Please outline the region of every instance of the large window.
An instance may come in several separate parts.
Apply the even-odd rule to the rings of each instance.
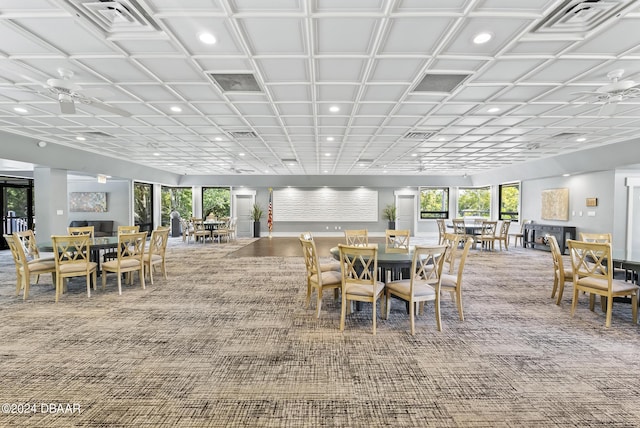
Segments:
[[[189,219],[192,215],[192,188],[172,188],[163,186],[161,190],[161,206],[162,212],[161,216],[162,220],[162,225],[170,225],[170,213],[173,211],[177,211],[182,219]]]
[[[140,226],[140,231],[146,231],[151,232],[153,229],[153,187],[151,184],[145,183],[134,182],[134,224]]]
[[[507,184],[503,184],[499,186],[499,205],[500,209],[499,216],[499,220],[507,220],[518,221],[519,217],[520,186],[519,183],[511,183]]]
[[[448,210],[449,204],[449,188],[424,188],[420,188],[420,219],[445,219],[449,218],[449,214]]]
[[[203,187],[202,192],[203,219],[209,215],[212,215],[218,218],[225,217],[230,217],[231,213],[230,212],[231,203],[230,188],[221,188]]]
[[[457,208],[458,217],[490,218],[491,196],[490,187],[469,188],[459,188],[458,191],[458,210]]]

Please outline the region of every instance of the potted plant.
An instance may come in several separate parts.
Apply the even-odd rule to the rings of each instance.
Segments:
[[[388,229],[390,229],[394,230],[395,228],[395,223],[397,216],[397,209],[395,205],[396,204],[387,204],[383,210],[383,218],[388,221]]]
[[[254,226],[253,237],[260,237],[260,220],[264,214],[263,211],[262,207],[258,203],[254,203],[251,212],[250,216],[254,223]]]

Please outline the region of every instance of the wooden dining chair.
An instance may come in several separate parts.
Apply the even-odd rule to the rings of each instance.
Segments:
[[[410,230],[393,230],[387,229],[385,233],[385,246],[386,252],[395,253],[408,253],[410,248]]]
[[[481,231],[479,235],[475,238],[477,243],[481,243],[481,249],[490,250],[494,250],[494,244],[496,236],[497,221],[483,221]]]
[[[547,239],[551,250],[554,267],[554,281],[551,296],[551,298],[555,298],[557,293],[556,305],[560,305],[563,295],[565,284],[573,282],[573,271],[571,267],[567,268],[564,267],[564,262],[558,242],[554,235],[549,235]]]
[[[447,242],[448,248],[444,261],[445,265],[442,272],[441,287],[441,292],[449,292],[452,298],[456,303],[459,314],[460,321],[464,321],[462,297],[463,272],[470,249],[473,244],[473,238],[468,237],[465,242],[464,246],[461,251]],[[460,254],[459,260],[456,255]]]
[[[166,249],[168,241],[169,232],[168,228],[159,228],[152,231],[149,243],[149,248],[144,253],[143,258],[145,269],[145,273],[148,272],[151,284],[153,285],[153,272],[156,265],[159,265],[164,278],[167,279],[166,260]]]
[[[446,224],[444,219],[437,219],[436,222],[438,229],[438,244],[440,245],[443,243],[444,239],[444,235],[447,233],[446,228]]]
[[[440,301],[440,292],[443,264],[446,256],[447,246],[443,245],[435,246],[416,246],[414,250],[410,279],[387,282],[386,287],[386,319],[390,316],[391,297],[396,297],[408,303],[411,336],[415,334],[415,319],[416,305],[429,301],[434,301],[437,330],[441,332]]]
[[[365,246],[369,244],[368,237],[368,229],[356,229],[358,230],[352,229],[354,230],[344,230],[345,239],[347,245],[360,246]]]
[[[590,233],[580,232],[579,237],[581,241],[589,242],[608,243],[612,243],[612,233]]]
[[[305,239],[302,235],[299,239],[302,247],[306,269],[307,287],[306,304],[307,309],[310,305],[310,301],[313,290],[316,290],[316,318],[319,318],[322,304],[323,291],[330,290],[338,291],[342,285],[342,277],[339,269],[337,270],[333,269],[323,270],[321,265],[319,259],[314,239]],[[334,298],[338,298],[338,294],[335,294]]]
[[[102,288],[105,289],[108,272],[114,272],[117,276],[118,293],[122,295],[121,278],[123,273],[127,273],[131,274],[137,271],[142,288],[145,289],[144,258],[144,254],[147,232],[140,232],[138,233],[131,233],[121,234],[118,236],[117,257],[115,260],[106,261],[102,265]],[[132,283],[132,276],[129,276],[129,283]]]
[[[132,225],[134,226],[128,225],[121,225],[117,227],[117,233],[118,235],[122,233],[137,233],[141,230],[139,225]]]
[[[567,240],[571,259],[573,275],[573,296],[571,314],[573,318],[577,305],[580,291],[590,294],[590,310],[594,309],[594,296],[599,295],[606,300],[606,317],[605,326],[610,328],[611,322],[614,297],[631,297],[632,320],[633,324],[637,325],[638,305],[638,285],[634,283],[613,279],[613,257],[610,243],[591,242]]]
[[[19,295],[21,290],[23,291],[23,301],[29,297],[31,278],[34,275],[37,279],[42,274],[52,273],[52,283],[55,284],[56,280],[55,274],[56,270],[55,263],[53,259],[46,260],[34,259],[29,260],[18,235],[15,233],[11,235],[7,234],[3,235],[8,245],[14,261],[16,272],[16,296]]]
[[[521,220],[519,232],[509,234],[509,238],[513,237],[514,245],[514,247],[517,247],[518,243],[519,240],[522,247],[524,247],[524,238],[525,228],[529,221],[525,220]]]
[[[87,293],[87,297],[91,297],[91,281],[95,291],[97,282],[97,263],[90,260],[91,237],[87,234],[79,234],[75,235],[53,235],[52,240],[55,259],[56,273],[56,291],[55,302],[57,303],[60,297],[66,290],[66,281],[72,277],[84,276],[86,280]]]
[[[383,296],[385,284],[377,280],[377,256],[378,250],[377,246],[368,247],[356,245],[349,245],[339,244],[340,261],[342,265],[341,278],[342,297],[340,331],[344,330],[347,311],[347,307],[352,301],[361,302],[368,302],[372,304],[373,335],[376,335],[377,303],[378,299]]]
[[[500,251],[502,251],[503,245],[503,242],[505,250],[508,250],[509,236],[508,232],[511,224],[510,220],[502,220],[499,231],[497,231],[492,244],[492,247],[495,247],[495,242],[497,241],[499,243]]]
[[[66,228],[69,235],[87,235],[91,237],[89,238],[94,238],[94,226],[70,226]]]

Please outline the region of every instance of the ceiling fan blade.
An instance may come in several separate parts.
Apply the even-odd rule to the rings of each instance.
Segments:
[[[609,102],[604,104],[603,104],[599,111],[598,115],[601,116],[609,116],[613,114],[614,114],[616,107],[616,103],[614,102]]]
[[[130,117],[131,115],[130,113],[122,109],[110,105],[94,99],[87,99],[82,101],[88,104],[105,111],[118,115],[125,117]]]

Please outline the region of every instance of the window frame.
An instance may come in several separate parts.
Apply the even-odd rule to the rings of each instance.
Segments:
[[[418,217],[419,221],[424,221],[442,219],[450,219],[450,188],[441,186],[420,186],[418,189],[419,196],[418,211]],[[446,206],[446,210],[438,211],[422,211],[422,200],[423,190],[438,190],[443,191],[443,194],[446,199],[447,200],[443,202]],[[423,215],[429,215],[424,217]]]
[[[509,183],[503,183],[498,186],[498,216],[499,220],[510,220],[513,222],[518,222],[520,217],[521,203],[521,182],[511,182]],[[502,206],[503,196],[502,192],[504,188],[513,188],[515,187],[518,191],[518,204],[516,212],[507,211],[503,211]]]
[[[457,218],[465,218],[465,216],[460,214],[460,207],[461,191],[469,191],[473,190],[475,191],[482,190],[486,190],[489,196],[488,212],[486,216],[482,215],[478,215],[468,216],[471,218],[476,218],[491,219],[492,193],[492,189],[490,185],[485,186],[463,186],[457,187],[456,198],[456,207],[455,211]],[[478,209],[474,212],[480,212]]]

